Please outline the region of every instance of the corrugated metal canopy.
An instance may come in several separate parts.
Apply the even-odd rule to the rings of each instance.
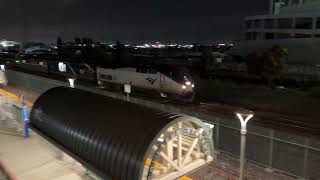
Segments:
[[[176,120],[179,116],[172,118],[172,114],[164,113],[151,109],[123,101],[116,100],[108,97],[76,89],[65,87],[58,87],[49,90],[40,96],[33,106],[30,117],[30,125],[34,129],[75,158],[103,177],[111,177],[117,179],[139,179],[141,178],[146,159],[146,155],[152,144],[164,128],[166,128]]]

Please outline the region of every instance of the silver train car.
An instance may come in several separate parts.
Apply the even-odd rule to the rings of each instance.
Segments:
[[[159,93],[163,97],[171,97],[178,98],[182,100],[190,102],[194,100],[195,90],[194,91],[195,85],[190,74],[187,70],[183,68],[169,67],[160,67],[154,68],[146,66],[139,66],[136,68],[119,68],[113,69],[97,67],[97,80],[99,85],[102,86],[109,84],[113,84],[124,85],[126,84],[131,85],[132,89],[141,89],[155,91]]]

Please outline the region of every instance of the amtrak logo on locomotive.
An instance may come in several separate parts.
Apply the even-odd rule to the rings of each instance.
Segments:
[[[146,78],[146,79],[149,83],[153,85],[156,81],[157,79],[150,78]]]

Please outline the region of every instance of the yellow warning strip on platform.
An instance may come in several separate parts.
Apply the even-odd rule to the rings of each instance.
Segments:
[[[21,103],[22,101],[20,97],[16,95],[1,88],[0,89],[0,94],[7,97],[16,102]],[[28,107],[32,107],[33,105],[31,102],[27,101],[26,100],[26,104]]]
[[[179,180],[193,180],[193,179],[187,176],[183,176],[178,179]],[[156,169],[160,169],[161,165],[160,163],[156,162],[154,165],[154,166]],[[153,161],[149,158],[147,159],[145,164],[149,166],[151,165],[151,161]]]
[[[160,169],[161,165],[160,163],[156,162],[154,165],[154,166],[156,169]],[[149,166],[151,165],[151,162],[152,160],[148,158],[149,159],[147,159],[145,164]]]
[[[181,176],[183,177],[179,178],[179,180],[192,180],[192,178],[185,176]]]

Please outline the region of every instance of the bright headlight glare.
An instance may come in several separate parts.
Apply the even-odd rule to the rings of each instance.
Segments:
[[[194,84],[191,85],[193,89],[195,86]]]
[[[189,82],[188,80],[185,84],[190,86],[191,84],[190,80]]]
[[[187,87],[184,85],[182,85],[182,89],[186,89]]]

